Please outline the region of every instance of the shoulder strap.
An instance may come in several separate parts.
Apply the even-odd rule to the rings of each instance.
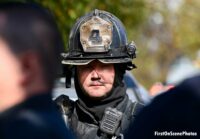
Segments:
[[[131,105],[131,111],[130,111],[132,116],[136,116],[139,112],[144,106],[144,105],[139,102],[133,102]]]
[[[69,117],[71,117],[72,112],[73,114],[74,104],[75,102],[69,99],[69,97],[65,95],[61,95],[54,100],[56,104],[58,109],[61,113],[64,120],[66,124],[67,126],[68,124]]]
[[[126,109],[123,114],[122,120],[120,128],[122,133],[126,131],[127,129],[128,128],[129,128],[130,123],[132,123],[137,116],[138,112],[144,107],[144,105],[138,102],[132,102],[130,99],[127,104]]]

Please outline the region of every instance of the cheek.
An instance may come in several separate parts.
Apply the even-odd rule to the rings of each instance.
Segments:
[[[86,84],[89,78],[89,73],[84,71],[84,72],[81,70],[77,70],[78,78],[80,85]]]
[[[8,90],[12,91],[12,88],[14,91],[19,84],[20,84],[22,76],[21,73],[19,66],[19,64],[16,60],[16,59],[11,56],[13,55],[9,55],[7,54],[4,58],[6,59],[1,59],[0,62],[0,78],[1,76],[0,81],[0,88],[4,90],[5,88],[8,92]]]
[[[114,79],[115,75],[113,72],[112,74],[110,74],[108,79],[109,79],[112,84],[114,83]]]
[[[104,74],[104,80],[109,83],[113,84],[114,80],[115,74],[114,68],[110,68],[110,69],[105,70],[103,76]]]
[[[15,78],[18,74],[17,74],[19,71],[19,66],[17,61],[15,57],[11,54],[6,51],[2,52],[2,53],[0,52],[1,57],[0,62],[0,68],[1,80],[4,76],[4,78],[8,77],[7,78],[11,77]]]

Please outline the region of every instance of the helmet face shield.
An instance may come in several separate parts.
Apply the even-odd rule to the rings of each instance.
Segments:
[[[84,65],[89,63],[94,60],[98,60],[104,63],[132,63],[132,59],[136,57],[135,53],[136,49],[134,43],[128,43],[125,29],[123,25],[119,19],[112,14],[108,12],[100,10],[95,10],[78,19],[71,30],[69,37],[69,45],[68,53],[63,54],[63,59],[62,64],[79,65]]]
[[[98,16],[95,16],[80,26],[80,41],[82,45],[83,51],[86,52],[92,52],[96,53],[101,52],[108,52],[109,48],[110,50],[110,45],[112,42],[112,23],[110,23],[104,20]]]

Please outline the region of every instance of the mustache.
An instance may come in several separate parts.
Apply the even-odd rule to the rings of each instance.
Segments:
[[[99,80],[95,80],[97,81],[92,81],[88,84],[91,86],[97,86],[95,85],[103,86],[107,83],[106,82]]]

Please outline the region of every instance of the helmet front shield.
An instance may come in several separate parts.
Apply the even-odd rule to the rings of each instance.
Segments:
[[[112,42],[112,23],[110,23],[104,20],[98,16],[95,16],[80,26],[80,41],[82,45],[84,53],[85,52],[97,53],[100,52],[108,52],[109,48],[110,50],[110,45]]]

